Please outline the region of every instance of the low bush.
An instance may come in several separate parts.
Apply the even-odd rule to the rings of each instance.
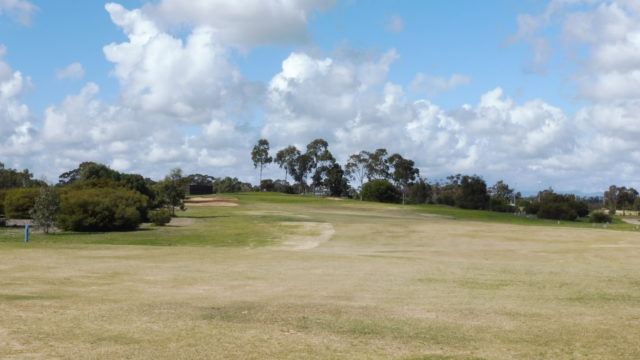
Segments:
[[[6,195],[7,191],[5,190],[0,190],[0,217],[4,216],[4,202]]]
[[[392,184],[388,181],[384,180],[375,180],[365,184],[362,189],[362,199],[366,201],[373,201],[387,203],[400,203],[402,199],[402,195],[400,191]]]
[[[56,224],[59,228],[69,231],[124,231],[137,229],[142,221],[141,210],[147,208],[148,198],[136,191],[126,189],[110,188],[89,188],[80,190],[66,192],[61,196],[60,211]]]
[[[163,226],[167,224],[171,221],[172,215],[171,217],[171,212],[167,209],[157,209],[159,210],[154,210],[150,212],[149,213],[149,219],[154,225],[159,226]]]
[[[569,203],[565,202],[545,202],[541,203],[539,209],[537,213],[538,218],[571,221],[575,221],[578,217],[578,213],[571,207]]]
[[[6,218],[13,219],[30,219],[30,212],[34,205],[39,194],[39,188],[16,188],[14,189],[7,190],[4,196],[4,213]]]
[[[589,221],[593,223],[611,223],[613,219],[610,215],[604,212],[599,211],[595,211],[591,213],[589,217]]]

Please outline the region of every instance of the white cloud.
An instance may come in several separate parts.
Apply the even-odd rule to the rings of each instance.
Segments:
[[[32,123],[33,117],[27,105],[21,101],[24,96],[31,87],[31,79],[22,75],[20,71],[13,71],[10,65],[3,60],[7,50],[3,45],[0,45],[0,154],[1,156],[22,155],[32,153],[38,149],[38,145],[31,143],[35,135],[36,130]]]
[[[237,1],[215,0],[198,0],[186,2],[181,0],[161,0],[157,4],[146,6],[143,11],[164,26],[172,27],[187,25],[196,27],[203,26],[208,26],[214,31],[218,40],[228,44],[246,46],[305,40],[307,36],[306,27],[314,11],[322,10],[333,6],[335,0],[249,0]]]
[[[471,83],[471,79],[467,76],[459,74],[454,74],[449,77],[445,77],[425,75],[424,73],[418,73],[414,78],[409,88],[411,91],[419,93],[425,93],[432,97],[442,93],[452,91],[460,87]]]
[[[387,22],[386,27],[387,31],[394,33],[398,33],[403,32],[405,28],[405,24],[404,20],[400,15],[396,14],[390,16]]]
[[[120,82],[122,89],[122,102],[128,107],[166,117],[175,118],[188,123],[202,123],[207,121],[213,110],[225,109],[231,111],[241,111],[255,98],[259,87],[244,80],[238,69],[228,62],[229,50],[216,42],[216,30],[207,26],[196,27],[184,41],[160,30],[150,18],[139,9],[130,11],[117,4],[109,3],[106,8],[115,24],[119,26],[129,38],[128,42],[108,45],[103,48],[107,59],[115,64],[114,74]]]
[[[32,18],[33,14],[39,9],[30,2],[25,0],[0,0],[0,16],[6,13],[10,16],[14,18],[19,22],[25,25],[30,25]]]
[[[85,74],[85,70],[82,64],[78,62],[74,62],[69,65],[63,69],[58,69],[55,71],[57,79],[79,79],[83,78]]]

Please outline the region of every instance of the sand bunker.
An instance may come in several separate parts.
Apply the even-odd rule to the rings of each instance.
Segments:
[[[238,199],[234,197],[226,197],[195,197],[185,200],[185,204],[188,206],[196,206],[194,207],[203,206],[208,206],[229,207],[234,207],[240,205],[236,202]]]
[[[292,250],[307,250],[315,248],[325,242],[330,240],[335,233],[335,230],[331,223],[305,222],[283,222],[282,225],[295,228],[291,230],[292,234],[288,235],[283,239],[282,246]]]

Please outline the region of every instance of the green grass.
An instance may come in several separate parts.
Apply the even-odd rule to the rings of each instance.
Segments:
[[[515,215],[511,213],[504,213],[479,210],[470,210],[440,205],[422,205],[418,206],[410,206],[417,211],[432,214],[447,216],[457,220],[468,221],[477,221],[529,226],[557,226],[579,228],[591,228],[627,231],[634,231],[634,225],[623,222],[619,217],[615,217],[613,223],[606,226],[603,224],[593,224],[588,222],[588,219],[584,218],[577,221],[563,221],[540,219],[534,216],[522,215]]]

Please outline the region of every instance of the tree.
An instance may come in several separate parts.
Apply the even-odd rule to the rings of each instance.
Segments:
[[[348,182],[344,175],[345,173],[341,166],[337,163],[335,163],[328,169],[327,174],[324,184],[329,191],[329,195],[337,197],[342,196],[347,193],[349,187]]]
[[[55,189],[51,187],[47,186],[41,188],[38,196],[31,211],[30,210],[31,217],[36,225],[40,227],[45,234],[48,234],[55,221],[58,212],[60,207],[60,199]]]
[[[393,172],[391,176],[394,181],[401,190],[402,194],[402,204],[405,204],[406,193],[407,193],[409,184],[419,175],[419,170],[414,167],[415,164],[413,160],[405,159],[400,155],[396,153],[389,157],[387,162],[393,167]]]
[[[184,179],[186,179],[186,183],[190,185],[198,185],[207,186],[212,185],[215,180],[215,177],[209,175],[201,174],[190,174]]]
[[[260,167],[260,183],[262,180],[262,175],[263,167],[267,164],[272,163],[273,159],[269,154],[269,144],[268,140],[264,139],[260,139],[253,149],[251,153],[251,157],[255,168]]]
[[[156,184],[156,190],[161,204],[167,206],[171,211],[172,216],[175,216],[175,208],[184,209],[184,199],[186,198],[185,185],[185,178],[183,178],[181,169],[175,167],[164,179],[164,180]]]
[[[407,202],[411,204],[426,204],[430,201],[432,193],[431,186],[423,178],[419,178],[417,182],[409,186]]]
[[[307,145],[307,153],[312,160],[310,167],[310,172],[316,170],[312,176],[312,184],[314,188],[318,186],[324,186],[324,181],[328,175],[328,173],[333,167],[336,162],[335,159],[328,149],[328,142],[323,139],[316,139]]]
[[[511,189],[504,181],[500,180],[495,184],[488,189],[488,191],[490,198],[489,205],[489,209],[493,211],[504,212],[510,212],[515,210],[511,203],[515,205],[515,201],[520,198],[520,193],[515,193],[515,190]]]
[[[368,178],[369,160],[368,152],[362,151],[360,153],[351,155],[348,160],[345,166],[345,175],[355,181],[358,185],[357,191],[361,193],[361,190],[365,180]],[[362,197],[360,193],[360,201]]]
[[[301,188],[301,192],[306,192],[308,174],[313,170],[313,165],[314,161],[311,155],[304,153],[297,156],[292,165],[291,172],[293,179],[299,184]]]
[[[276,156],[275,161],[279,166],[280,168],[284,168],[285,172],[285,182],[286,182],[288,174],[291,174],[291,171],[298,156],[300,156],[300,151],[294,146],[289,146],[277,152]]]
[[[43,181],[33,179],[33,174],[26,169],[21,172],[14,169],[6,169],[3,163],[0,162],[0,190],[7,189],[17,188],[36,187],[46,185]]]
[[[478,176],[463,176],[460,183],[460,192],[456,200],[456,206],[466,209],[485,209],[489,201],[489,197],[485,181]]]
[[[372,153],[367,152],[368,161],[367,168],[367,176],[369,181],[377,179],[390,179],[389,169],[389,165],[387,157],[388,153],[386,149],[381,148]]]

